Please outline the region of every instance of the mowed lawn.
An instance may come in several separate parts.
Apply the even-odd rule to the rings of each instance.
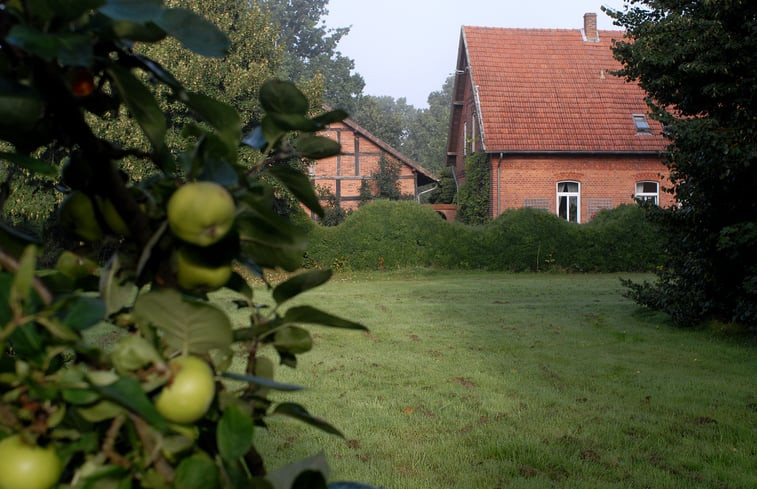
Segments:
[[[276,395],[277,399],[302,403],[314,414],[329,420],[344,433],[345,439],[325,434],[290,419],[277,417],[255,434],[269,470],[323,450],[332,468],[331,480],[357,480],[392,489],[494,488],[757,488],[757,345],[747,337],[672,328],[663,316],[643,310],[623,297],[618,275],[523,274],[419,271],[336,275],[328,284],[304,294],[301,301],[366,324],[370,333],[312,327],[316,348],[300,357],[298,369],[277,368],[277,380],[305,385],[307,391]]]

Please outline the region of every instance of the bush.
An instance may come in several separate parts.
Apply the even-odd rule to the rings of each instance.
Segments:
[[[630,205],[601,212],[590,224],[578,225],[569,223],[545,211],[527,208],[507,211],[488,224],[472,226],[442,220],[430,207],[410,202],[392,202],[379,200],[362,207],[347,218],[341,225],[330,228],[311,226],[306,264],[311,267],[355,270],[412,267],[433,267],[449,269],[480,269],[510,271],[587,271],[606,272],[655,270],[662,261],[662,246],[656,227],[644,219],[644,213],[638,206]]]

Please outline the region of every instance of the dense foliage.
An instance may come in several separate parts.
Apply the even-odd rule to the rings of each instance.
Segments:
[[[333,434],[340,432],[296,403],[268,398],[270,391],[295,391],[300,387],[275,382],[273,359],[292,368],[313,343],[305,323],[360,330],[364,327],[307,305],[291,306],[290,299],[329,280],[328,270],[297,274],[273,287],[266,279],[266,269],[298,270],[306,240],[302,229],[274,213],[275,195],[272,178],[318,216],[324,214],[307,177],[289,164],[292,158],[318,159],[339,153],[339,144],[315,133],[346,116],[341,110],[312,115],[307,97],[288,81],[271,80],[259,87],[260,121],[247,121],[229,104],[189,87],[140,47],[174,38],[172,49],[220,58],[227,54],[230,41],[215,25],[188,9],[165,6],[161,0],[74,0],[63,2],[5,2],[0,5],[0,135],[4,150],[0,155],[13,178],[33,175],[65,195],[53,219],[69,241],[49,267],[38,267],[40,236],[29,235],[0,220],[0,442],[4,459],[13,458],[15,470],[0,473],[1,487],[144,488],[326,488],[324,460],[319,456],[299,466],[268,474],[252,436],[268,415],[289,416]],[[264,308],[245,279],[254,275],[270,286],[272,307]],[[217,304],[210,293],[224,286],[234,294],[234,304]],[[126,160],[151,168],[148,178],[134,179]],[[102,123],[128,124],[122,138],[111,138]],[[231,325],[229,307],[247,310],[245,324]],[[217,63],[208,79],[232,81]],[[0,207],[15,186],[7,180],[3,182]],[[183,108],[180,119],[163,109],[172,103]],[[105,335],[114,340],[107,350],[97,338]],[[246,21],[231,15],[225,28]],[[112,244],[103,258],[103,240]]]
[[[314,78],[322,78],[325,100],[330,106],[340,108],[352,113],[356,110],[356,101],[362,94],[364,82],[361,76],[354,72],[354,61],[337,51],[338,42],[349,33],[349,27],[329,28],[325,25],[323,18],[328,14],[328,0],[257,0],[249,4],[261,6],[270,16],[277,30],[276,44],[284,49],[284,58],[281,69],[281,75],[299,84],[310,84]],[[245,6],[248,2],[236,2]]]
[[[652,271],[662,263],[662,248],[658,228],[646,220],[642,208],[634,204],[599,212],[590,223],[577,226],[547,212],[528,208],[508,211],[486,225],[472,226],[442,220],[430,207],[411,202],[396,202],[378,200],[361,207],[347,217],[343,223],[335,227],[311,226],[306,262],[308,267],[356,270],[411,267],[434,267],[446,269],[472,269],[514,271],[564,271],[587,272]]]
[[[445,167],[439,174],[439,180],[435,189],[429,193],[428,202],[432,204],[449,204],[455,201],[457,190],[457,185],[453,173],[452,167]]]
[[[457,218],[465,224],[483,224],[489,221],[490,197],[490,176],[488,156],[484,153],[474,153],[465,158],[465,179],[458,192],[458,209]]]
[[[652,115],[663,123],[671,142],[667,164],[670,169],[672,186],[678,205],[670,209],[654,211],[649,215],[665,230],[667,258],[655,284],[629,284],[631,294],[638,302],[668,312],[679,325],[690,325],[711,317],[757,326],[757,203],[754,197],[757,173],[757,3],[750,0],[716,1],[630,0],[624,12],[607,11],[627,32],[627,38],[614,46],[615,57],[624,65],[620,75],[637,82],[648,93]]]
[[[444,169],[446,162],[446,145],[452,99],[453,77],[448,77],[441,90],[428,94],[428,108],[417,108],[408,104],[405,98],[395,99],[389,96],[377,96],[365,95],[359,98],[353,117],[360,125],[430,171],[437,173]]]

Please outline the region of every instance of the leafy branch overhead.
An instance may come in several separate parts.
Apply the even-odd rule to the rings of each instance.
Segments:
[[[150,56],[150,47],[173,41],[198,55],[223,58],[232,44],[215,25],[189,9],[167,6],[160,0],[74,0],[70,1],[4,2],[0,11],[0,157],[11,172],[45,179],[62,196],[54,220],[65,247],[51,261],[39,253],[46,236],[36,236],[0,222],[0,381],[4,394],[0,402],[0,453],[19,457],[45,476],[22,487],[45,489],[55,486],[163,488],[174,487],[273,488],[326,487],[326,469],[319,459],[268,475],[253,436],[269,415],[283,415],[339,436],[339,430],[295,402],[268,399],[269,390],[292,394],[302,387],[276,382],[272,357],[288,367],[314,346],[308,325],[361,330],[365,326],[306,305],[291,306],[289,301],[330,280],[330,271],[298,273],[274,287],[265,280],[267,269],[299,270],[306,244],[301,229],[274,212],[274,180],[316,214],[324,213],[306,175],[289,166],[291,159],[316,159],[338,154],[339,145],[317,133],[347,115],[339,110],[313,114],[309,99],[291,82],[271,80],[262,85],[258,100],[265,113],[254,120],[215,95],[188,88],[187,82]],[[223,288],[245,307],[245,324],[234,324],[215,291]],[[250,276],[260,276],[277,306],[263,308]],[[20,487],[17,469],[0,473],[0,487]],[[134,162],[151,169],[139,176],[132,171]],[[96,338],[113,339],[107,351]],[[11,186],[2,184],[1,207]],[[182,106],[181,118],[166,107]],[[140,132],[144,142],[128,137]]]

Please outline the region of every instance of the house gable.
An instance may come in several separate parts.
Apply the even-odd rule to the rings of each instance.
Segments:
[[[437,181],[436,177],[430,172],[350,119],[329,125],[321,134],[341,143],[341,151],[339,155],[317,161],[310,169],[310,177],[313,184],[327,188],[336,196],[342,207],[348,209],[357,207],[360,200],[360,188],[363,181],[371,179],[371,174],[378,170],[380,158],[384,157],[391,161],[399,162],[401,166],[399,178],[401,194],[417,196],[418,187]]]

